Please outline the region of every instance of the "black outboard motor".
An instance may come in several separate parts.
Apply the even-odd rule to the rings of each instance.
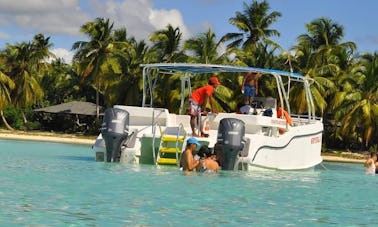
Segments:
[[[245,134],[245,125],[243,121],[238,119],[232,118],[223,118],[220,122],[218,129],[218,134],[216,147],[220,150],[216,153],[220,155],[219,159],[222,161],[221,165],[223,170],[234,170],[236,160],[241,150],[243,149],[244,145],[243,139]],[[218,160],[218,155],[217,158]]]
[[[128,137],[129,117],[129,113],[125,110],[112,108],[108,108],[104,113],[104,118],[101,131],[102,132],[102,136],[105,142],[106,148],[106,162],[119,162],[121,155],[121,147],[123,143]]]

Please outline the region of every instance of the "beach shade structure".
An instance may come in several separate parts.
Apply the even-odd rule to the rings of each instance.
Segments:
[[[42,108],[37,109],[33,110],[39,112],[54,113],[61,113],[81,115],[96,115],[96,104],[90,102],[76,101],[70,101],[72,102],[64,103],[60,104]],[[100,113],[102,113],[104,108],[100,106]]]

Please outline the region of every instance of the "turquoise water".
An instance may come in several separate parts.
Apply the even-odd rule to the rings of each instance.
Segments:
[[[311,171],[222,172],[218,174],[195,174],[187,176],[173,167],[158,167],[147,165],[137,166],[94,162],[94,155],[88,146],[51,143],[0,140],[0,226],[327,226],[331,224],[338,226],[375,226],[378,219],[378,203],[376,197],[378,189],[378,176],[366,176],[361,164],[343,164],[325,163]]]

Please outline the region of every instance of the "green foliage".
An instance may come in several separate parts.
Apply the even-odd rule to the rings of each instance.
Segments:
[[[24,125],[20,111],[14,106],[9,106],[2,111],[4,111],[4,115],[8,122],[13,128],[22,130],[23,128],[24,130]]]
[[[4,109],[4,115],[10,125],[17,129],[37,129],[98,134],[101,123],[100,118],[80,117],[80,126],[72,115],[34,113],[31,108],[48,106],[73,100],[94,101],[99,105],[109,107],[115,104],[140,105],[142,97],[142,77],[141,64],[156,62],[186,62],[226,64],[267,68],[276,68],[300,73],[314,82],[311,89],[315,102],[317,114],[323,117],[325,124],[324,139],[326,147],[362,149],[372,145],[376,148],[378,141],[378,53],[359,55],[355,54],[356,46],[353,42],[341,42],[344,37],[344,28],[330,19],[320,17],[306,24],[306,33],[299,35],[296,43],[289,52],[284,50],[269,38],[280,35],[280,32],[270,27],[282,16],[279,12],[271,10],[268,1],[253,0],[249,3],[243,3],[243,10],[229,18],[229,23],[235,26],[238,32],[227,33],[218,40],[211,29],[184,41],[180,28],[168,24],[165,28],[154,32],[149,37],[150,45],[143,40],[137,42],[134,37],[128,37],[126,28],[115,29],[108,18],[98,18],[81,26],[81,32],[87,37],[87,41],[76,41],[71,48],[76,51],[72,65],[65,64],[59,58],[49,63],[44,60],[48,57],[53,57],[49,50],[51,46],[50,38],[40,34],[35,35],[31,41],[8,45],[5,49],[0,51],[0,110]],[[243,75],[234,73],[227,75],[221,73],[217,75],[222,84],[215,92],[216,110],[231,112],[237,108],[238,101],[243,99],[240,91]],[[154,106],[168,108],[170,112],[178,113],[180,104],[180,74],[160,78],[155,89]],[[299,113],[306,112],[306,98],[303,92],[293,86],[289,88],[291,107]],[[276,97],[276,81],[271,77],[262,75],[259,80],[259,95]],[[211,75],[196,76],[191,77],[192,90],[205,84]],[[224,42],[228,46],[224,53],[219,53]],[[29,119],[25,124],[22,113]]]

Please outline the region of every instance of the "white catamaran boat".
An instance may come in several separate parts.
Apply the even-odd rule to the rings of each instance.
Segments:
[[[200,142],[214,148],[219,163],[224,170],[251,170],[257,168],[288,170],[295,170],[311,168],[322,162],[321,153],[322,136],[323,128],[322,119],[315,116],[315,109],[310,87],[314,81],[296,73],[259,68],[222,65],[174,63],[143,64],[143,99],[141,107],[117,105],[105,111],[102,132],[97,139],[93,147],[97,161],[164,165],[165,164],[175,165],[179,163],[180,155],[186,145],[186,141],[191,135],[190,116],[184,113],[186,96],[191,93],[190,79],[198,74],[235,73],[255,72],[265,76],[272,76],[276,82],[277,86],[276,98],[268,97],[255,97],[251,105],[251,109],[247,114],[229,113],[208,114],[207,116],[202,116],[202,122],[206,127],[209,136],[197,138]],[[153,96],[156,83],[163,76],[173,76],[181,75],[181,97],[180,114],[169,113],[167,109],[153,108]],[[306,96],[307,108],[306,115],[302,115],[291,113],[289,98],[290,88],[298,85],[303,87]],[[278,105],[287,111],[281,117],[277,117]],[[292,124],[287,123],[291,120]]]

